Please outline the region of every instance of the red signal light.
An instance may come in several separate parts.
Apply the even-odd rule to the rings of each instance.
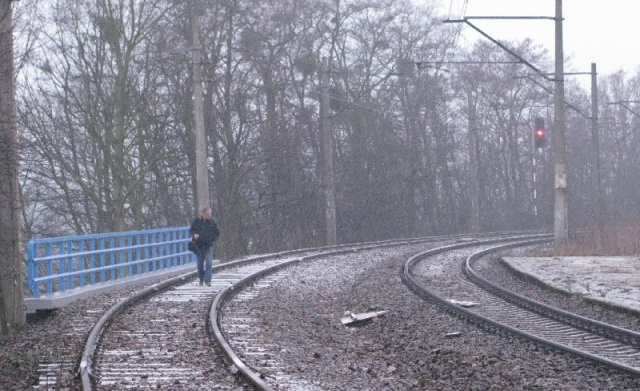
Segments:
[[[535,120],[535,125],[533,137],[534,145],[535,148],[542,148],[546,145],[546,141],[544,125],[544,119],[538,116]]]

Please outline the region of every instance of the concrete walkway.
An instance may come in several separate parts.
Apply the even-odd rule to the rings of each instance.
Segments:
[[[640,257],[503,257],[504,262],[517,271],[526,274],[542,283],[559,290],[578,295],[597,301],[635,311],[640,313]]]

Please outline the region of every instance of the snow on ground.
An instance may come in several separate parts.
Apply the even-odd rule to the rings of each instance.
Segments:
[[[504,257],[503,260],[514,269],[530,276],[554,288],[596,300],[631,309],[640,312],[640,257],[577,257]]]

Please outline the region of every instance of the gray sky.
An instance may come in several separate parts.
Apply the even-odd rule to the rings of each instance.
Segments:
[[[565,63],[565,72],[589,72],[592,62],[596,62],[599,75],[610,74],[620,70],[625,70],[630,77],[640,70],[640,0],[563,0],[564,56],[570,60]],[[551,17],[555,15],[555,0],[438,0],[441,4],[439,8],[440,13],[453,19],[459,19],[466,3],[465,16],[543,16]],[[552,59],[555,45],[555,29],[553,20],[474,20],[473,24],[495,39],[504,40],[521,40],[528,37],[548,50]],[[476,39],[486,39],[468,26],[462,30],[458,43],[462,45],[472,44]],[[434,0],[414,0],[415,3],[430,3]],[[589,76],[577,76],[585,79]]]

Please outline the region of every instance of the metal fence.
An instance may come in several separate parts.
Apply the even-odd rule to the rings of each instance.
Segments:
[[[30,240],[28,244],[28,286],[34,298],[40,297],[42,288],[47,295],[89,285],[94,285],[195,262],[196,256],[187,250],[187,245],[190,239],[188,227],[162,229],[61,237]]]

